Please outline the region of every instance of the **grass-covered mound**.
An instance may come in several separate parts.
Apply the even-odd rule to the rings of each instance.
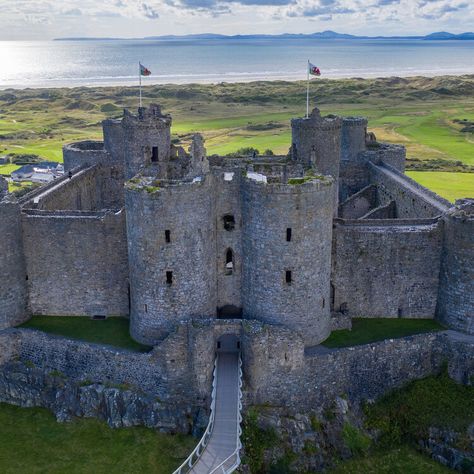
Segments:
[[[467,429],[474,421],[474,387],[458,384],[448,376],[447,371],[443,371],[440,375],[428,377],[424,379],[412,382],[404,388],[394,391],[382,398],[375,404],[366,406],[367,428],[381,430],[380,445],[387,447],[406,442],[416,443],[418,440],[426,438],[430,427],[453,430],[459,433],[466,433]]]
[[[330,348],[335,348],[346,347],[370,343],[388,339],[398,338],[423,333],[443,330],[444,328],[436,321],[429,319],[382,318],[354,318],[352,321],[352,330],[337,330],[332,332],[329,338],[321,344]]]
[[[113,317],[102,320],[93,320],[88,317],[46,316],[33,316],[30,320],[20,326],[20,327],[40,330],[45,332],[70,338],[94,343],[105,344],[140,352],[146,352],[150,350],[150,347],[139,344],[130,337],[129,328],[129,319],[118,317]]]
[[[397,448],[385,451],[379,451],[368,456],[347,461],[340,464],[336,469],[329,471],[332,474],[428,474],[442,474],[454,472],[447,468],[419,453],[412,448],[405,446]]]
[[[142,427],[111,429],[105,423],[90,419],[80,419],[64,424],[57,423],[53,415],[44,408],[21,408],[0,403],[0,472],[7,474],[34,474],[38,473],[59,474],[90,474],[120,474],[124,473],[149,474],[169,474],[179,465],[194,447],[195,439],[191,437],[164,435]]]

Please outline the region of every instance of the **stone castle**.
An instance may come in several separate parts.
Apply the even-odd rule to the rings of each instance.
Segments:
[[[405,176],[405,150],[402,146],[380,143],[367,130],[366,118],[322,116],[316,108],[308,118],[292,119],[292,142],[287,156],[207,157],[201,135],[194,135],[188,151],[171,143],[171,117],[162,113],[160,106],[152,105],[133,114],[125,110],[123,118],[103,121],[104,141],[77,142],[64,147],[65,176],[17,200],[0,188],[0,232],[6,252],[0,253],[0,328],[12,327],[26,321],[32,314],[100,317],[129,316],[131,337],[144,344],[156,345],[174,331],[181,322],[214,319],[249,319],[288,329],[302,337],[305,346],[314,346],[328,337],[332,329],[346,327],[352,317],[435,318],[449,328],[474,335],[474,200],[459,200],[455,206]]]

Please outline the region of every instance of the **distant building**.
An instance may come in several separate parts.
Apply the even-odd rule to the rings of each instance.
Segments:
[[[4,164],[8,164],[9,162],[9,158],[6,156],[0,156],[0,165]]]
[[[64,168],[61,163],[53,162],[39,162],[41,163],[29,164],[23,166],[11,173],[11,177],[13,181],[30,181],[40,183],[47,183],[64,174]]]

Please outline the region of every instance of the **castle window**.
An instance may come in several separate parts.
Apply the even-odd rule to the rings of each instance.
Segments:
[[[148,307],[146,303],[144,306],[144,310],[146,314],[148,311]]]
[[[233,274],[234,266],[234,262],[233,253],[232,249],[228,248],[226,252],[226,256],[225,273],[227,275],[231,275]]]
[[[165,239],[166,243],[170,243],[171,241],[171,237],[170,230],[165,230]]]
[[[287,284],[291,284],[292,282],[292,271],[288,270],[285,273],[285,280]]]
[[[225,230],[230,231],[234,230],[235,226],[235,219],[233,215],[225,215],[224,217],[223,215],[224,228]]]
[[[286,241],[289,242],[291,241],[292,237],[292,230],[291,228],[287,228],[286,231]]]
[[[173,272],[171,271],[166,271],[166,282],[168,285],[172,285],[173,281]]]
[[[151,162],[158,162],[158,148],[159,147],[155,146],[153,148],[152,146],[152,151]]]

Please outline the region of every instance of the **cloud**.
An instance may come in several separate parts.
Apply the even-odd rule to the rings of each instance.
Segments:
[[[149,19],[155,19],[159,18],[159,15],[155,8],[146,3],[142,3],[141,5],[141,9],[145,17]]]

